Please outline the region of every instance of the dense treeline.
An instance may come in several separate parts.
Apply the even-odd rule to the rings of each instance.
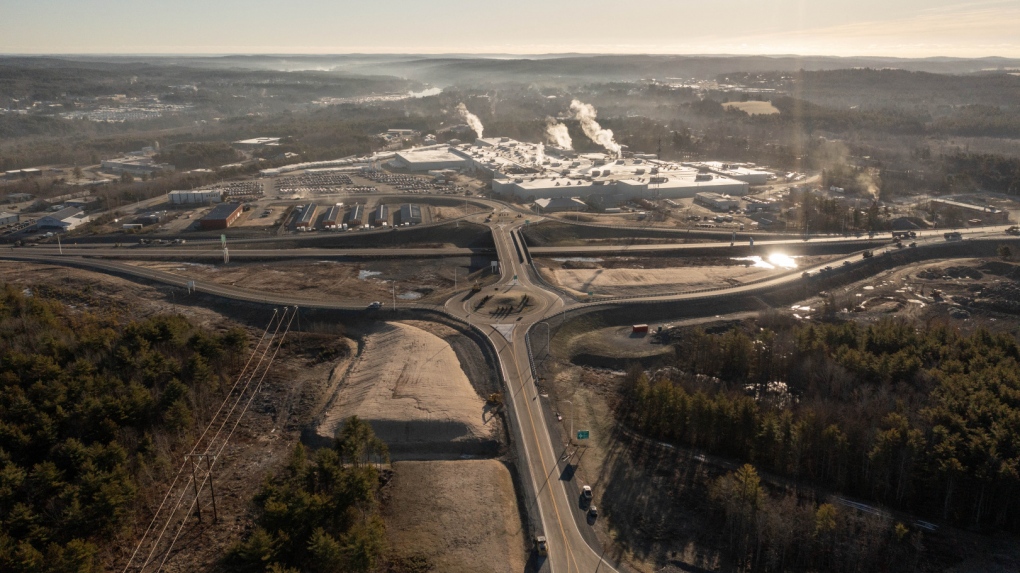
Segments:
[[[676,346],[679,373],[649,381],[643,374],[632,374],[627,406],[622,413],[627,423],[649,436],[752,462],[764,469],[914,512],[963,524],[1020,530],[1020,346],[1014,336],[980,330],[968,335],[944,324],[917,325],[899,320],[885,320],[866,327],[854,323],[820,324],[760,330],[750,335],[738,329],[719,336],[698,332],[683,337]]]
[[[923,534],[905,524],[833,504],[799,500],[795,494],[772,495],[762,485],[759,475],[751,465],[744,465],[736,471],[718,478],[709,486],[709,494],[723,518],[723,537],[739,570],[763,572],[781,572],[795,570],[839,572],[849,573],[885,570],[899,571],[916,569],[919,557],[926,548]]]
[[[217,336],[194,326],[181,316],[159,316],[122,324],[114,313],[77,312],[39,293],[23,293],[8,285],[0,289],[0,570],[15,572],[87,572],[100,570],[97,556],[111,539],[116,539],[130,520],[137,497],[151,485],[177,444],[182,442],[213,402],[219,402],[221,380],[235,366],[237,352],[247,346],[247,334],[238,328]]]
[[[965,179],[981,189],[1012,194],[1020,194],[1020,158],[988,154],[958,153],[941,158],[946,178],[950,181],[961,179]]]
[[[285,470],[275,479],[268,479],[255,499],[256,528],[230,550],[226,563],[236,571],[251,572],[277,572],[302,571],[312,573],[350,573],[374,571],[386,548],[383,523],[378,510],[379,473],[374,463],[388,461],[387,447],[374,434],[370,426],[355,416],[345,421],[331,448],[317,450],[314,461],[308,461],[305,446],[298,444]]]

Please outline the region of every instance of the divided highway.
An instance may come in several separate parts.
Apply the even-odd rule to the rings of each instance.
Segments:
[[[475,312],[472,298],[459,292],[442,307],[417,304],[401,304],[402,308],[443,312],[482,331],[496,349],[506,387],[506,402],[520,458],[526,462],[520,467],[527,491],[528,511],[537,527],[549,540],[549,556],[540,562],[541,570],[558,573],[607,572],[616,571],[604,559],[594,534],[584,520],[584,510],[578,502],[579,486],[568,479],[571,472],[563,472],[572,455],[549,431],[550,423],[543,410],[543,398],[538,394],[528,352],[527,332],[532,326],[548,317],[572,309],[593,306],[611,301],[579,303],[550,289],[534,278],[525,246],[519,232],[523,219],[489,222],[502,274],[497,284],[485,287],[486,293],[495,289],[501,293],[527,294],[532,305],[524,313],[509,318]],[[54,247],[0,249],[0,258],[71,265],[115,274],[132,276],[185,288],[191,285],[195,290],[225,298],[273,305],[331,309],[364,309],[363,305],[274,293],[253,291],[132,265],[112,259],[148,257],[166,259],[203,258],[216,259],[223,256],[219,248],[111,248],[101,245],[63,246],[63,255]],[[231,249],[230,258],[282,258],[356,256],[400,256],[404,257],[463,256],[480,253],[471,249],[258,249]],[[729,241],[719,243],[543,248],[530,248],[533,254],[572,253],[606,253],[681,250],[688,248],[730,248]],[[745,293],[801,279],[799,270],[758,283],[718,289],[708,293],[676,293],[635,298],[629,302],[677,301]],[[861,242],[862,249],[868,238],[827,237],[811,239],[810,243]],[[755,242],[759,246],[803,244],[803,240]],[[941,241],[941,233],[922,232],[921,242]],[[981,235],[995,234],[1003,229],[982,229]]]

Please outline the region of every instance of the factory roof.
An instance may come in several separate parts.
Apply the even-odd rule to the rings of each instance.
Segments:
[[[436,149],[428,149],[410,150],[397,152],[397,157],[410,164],[419,163],[448,162],[463,162],[466,158],[451,152],[447,147]]]
[[[220,203],[202,218],[206,220],[215,220],[226,219],[228,218],[241,208],[241,204],[237,203]]]

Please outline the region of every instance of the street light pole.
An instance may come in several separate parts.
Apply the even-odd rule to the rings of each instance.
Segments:
[[[572,443],[574,438],[573,429],[573,406],[572,401],[563,399],[563,402],[570,404],[570,420],[569,425],[570,431],[568,435],[568,443]]]

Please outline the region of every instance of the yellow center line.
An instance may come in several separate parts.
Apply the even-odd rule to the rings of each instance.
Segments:
[[[553,508],[556,515],[556,519],[562,536],[564,548],[567,552],[569,558],[568,563],[568,571],[570,571],[570,564],[573,563],[573,569],[580,571],[572,551],[569,546],[555,498],[555,494],[552,490],[553,485],[549,484],[549,492],[553,499]],[[546,481],[549,481],[549,474],[542,450],[542,444],[537,434],[534,418],[529,403],[527,409],[531,426],[531,430],[537,444],[540,461],[542,465],[542,471]],[[516,355],[512,347],[508,350],[513,358],[514,365],[523,390],[525,380],[521,373]],[[538,498],[539,492],[536,490],[536,503],[538,503]],[[536,392],[536,401],[537,399],[537,390]]]

